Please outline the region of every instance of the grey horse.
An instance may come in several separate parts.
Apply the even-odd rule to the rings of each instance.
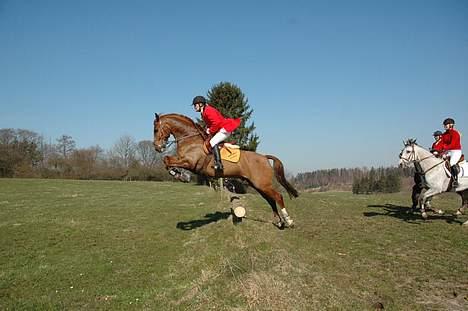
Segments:
[[[449,191],[454,191],[462,197],[462,205],[457,211],[457,215],[463,214],[465,208],[468,208],[468,164],[464,161],[460,163],[459,186],[455,189],[451,189],[451,179],[450,170],[445,167],[445,160],[437,157],[429,151],[418,145],[415,139],[410,139],[404,142],[404,147],[400,153],[399,159],[400,157],[399,166],[408,166],[412,164],[418,165],[422,171],[421,173],[424,177],[427,189],[420,197],[421,214],[423,218],[427,218],[426,207],[431,198],[438,194]]]

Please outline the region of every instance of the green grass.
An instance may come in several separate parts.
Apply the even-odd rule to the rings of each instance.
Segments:
[[[295,200],[286,200],[289,212],[296,222],[296,228],[280,231],[271,224],[271,210],[259,195],[245,195],[248,218],[236,226],[228,219],[229,205],[219,194],[205,187],[173,183],[0,179],[0,310],[7,310],[244,310],[372,310],[380,302],[386,310],[466,310],[468,306],[468,228],[460,225],[468,216],[452,217],[461,200],[454,194],[445,194],[433,200],[433,204],[448,212],[443,216],[432,216],[426,221],[417,216],[404,213],[411,201],[408,193],[356,196],[346,192],[305,193]]]

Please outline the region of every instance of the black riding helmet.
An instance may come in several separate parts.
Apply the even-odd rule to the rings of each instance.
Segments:
[[[440,131],[435,131],[433,134],[433,136],[441,136],[443,133]]]
[[[206,104],[206,100],[205,97],[201,96],[197,96],[193,98],[192,105],[194,105],[198,103],[205,104]]]
[[[450,118],[448,118],[443,121],[443,125],[451,124],[455,124],[455,123],[454,119]]]

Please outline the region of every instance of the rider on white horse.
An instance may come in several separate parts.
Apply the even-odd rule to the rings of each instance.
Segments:
[[[447,130],[443,133],[442,138],[444,149],[447,151],[445,157],[450,157],[450,161],[451,173],[453,178],[453,182],[452,187],[454,188],[458,187],[458,177],[459,169],[457,164],[462,156],[461,137],[461,133],[454,128],[455,121],[451,118],[446,118],[443,123],[445,129]]]

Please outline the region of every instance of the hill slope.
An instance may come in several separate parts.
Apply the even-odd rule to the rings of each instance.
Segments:
[[[468,216],[457,219],[451,216],[458,206],[459,200],[455,195],[447,194],[435,199],[434,205],[447,208],[447,216],[434,216],[427,221],[405,213],[410,200],[407,193],[384,195],[356,196],[346,192],[322,193],[307,193],[292,201],[286,199],[287,208],[297,225],[294,229],[278,230],[271,223],[271,210],[259,195],[246,195],[248,219],[236,226],[228,219],[229,207],[219,194],[201,186],[171,183],[42,180],[0,180],[0,309],[135,309],[298,310],[326,309],[371,310],[382,306],[391,310],[445,309],[462,310],[468,308],[468,271],[466,261],[468,257],[467,228],[460,225]]]

